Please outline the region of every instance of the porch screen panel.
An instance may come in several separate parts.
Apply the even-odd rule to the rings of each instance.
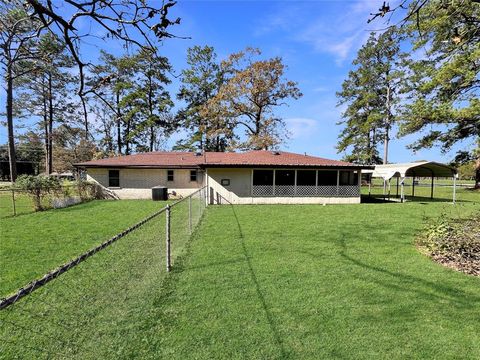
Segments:
[[[348,185],[355,185],[354,178],[354,172],[352,171],[340,171],[340,175],[339,180],[341,186]]]
[[[273,170],[254,170],[253,173],[253,185],[261,185],[263,186],[268,185],[272,186],[273,184]]]
[[[316,182],[315,178],[316,176],[316,171],[312,170],[298,170],[297,173],[297,185],[304,186],[315,186]]]
[[[253,179],[252,196],[273,196],[273,182],[274,174],[273,170],[253,170]]]
[[[296,196],[316,196],[316,170],[297,170],[297,177]]]
[[[275,170],[275,196],[291,196],[295,195],[295,170]]]
[[[339,196],[359,196],[360,194],[358,184],[358,172],[350,171],[340,171],[339,178],[339,185],[340,183],[339,192]]]
[[[336,186],[337,184],[337,171],[323,170],[319,170],[318,173],[318,185],[321,186]]]

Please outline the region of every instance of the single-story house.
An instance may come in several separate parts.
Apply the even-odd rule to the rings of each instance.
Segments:
[[[208,204],[228,203],[239,204],[269,204],[310,203],[321,204],[360,203],[361,169],[374,169],[369,166],[356,165],[351,163],[312,156],[281,151],[263,151],[233,152],[154,152],[115,157],[80,163],[75,166],[86,171],[88,180],[98,183],[114,192],[121,198],[151,198],[151,188],[157,186],[167,186],[169,193],[180,196],[185,196],[204,186],[208,188]]]

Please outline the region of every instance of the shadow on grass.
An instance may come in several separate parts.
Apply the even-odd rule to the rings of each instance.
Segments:
[[[432,300],[433,299],[454,302],[455,305],[462,308],[471,308],[480,302],[480,297],[467,293],[457,288],[451,287],[442,283],[436,283],[414,276],[391,271],[359,260],[348,254],[347,253],[347,247],[345,238],[345,234],[342,233],[338,244],[341,249],[339,253],[341,257],[351,264],[376,273],[386,275],[404,284],[413,284],[413,287],[393,283],[392,281],[383,281],[375,276],[368,277],[368,280],[381,286],[388,288],[392,288],[398,291],[414,293],[426,299]],[[419,287],[425,287],[433,292],[430,292],[419,289]]]
[[[264,295],[252,264],[251,259],[245,244],[245,240],[241,225],[235,210],[234,205],[229,202],[225,199],[231,208],[237,224],[242,248],[248,267],[251,278],[255,286],[256,293],[261,304],[270,327],[275,341],[277,345],[282,358],[286,358],[286,352],[281,338],[273,317],[269,309]]]

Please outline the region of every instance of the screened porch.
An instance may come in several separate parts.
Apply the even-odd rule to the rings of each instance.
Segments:
[[[359,175],[359,171],[355,170],[329,170],[320,169],[316,170],[292,169],[254,169],[252,173],[252,196],[257,197],[279,196],[284,197],[360,197]]]

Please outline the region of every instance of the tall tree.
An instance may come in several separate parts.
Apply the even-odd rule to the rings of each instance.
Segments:
[[[342,90],[337,93],[339,100],[339,105],[347,104],[347,108],[342,116],[344,120],[339,123],[345,125],[344,129],[339,138],[337,149],[342,152],[351,148],[359,161],[374,163],[380,162],[377,146],[381,137],[383,141],[383,163],[388,163],[389,145],[392,135],[392,128],[398,120],[398,114],[397,109],[400,102],[400,95],[404,73],[402,69],[403,56],[400,51],[399,42],[395,28],[391,28],[382,34],[371,33],[369,39],[358,52],[357,56],[353,63],[356,68],[350,72],[348,77],[342,85]]]
[[[134,112],[133,116],[137,119],[133,130],[130,135],[130,139],[135,139],[140,149],[151,151],[158,150],[158,146],[163,138],[169,134],[176,127],[169,110],[174,106],[166,87],[171,82],[166,73],[171,70],[171,66],[167,58],[156,56],[153,52],[146,50],[141,50],[134,58],[137,75],[133,90],[129,98],[129,101]]]
[[[180,141],[176,144],[176,148],[181,149],[190,149],[199,148],[205,151],[225,151],[228,144],[229,140],[218,128],[218,119],[210,117],[211,113],[202,112],[202,108],[207,104],[207,102],[217,95],[220,88],[225,81],[225,72],[220,65],[213,47],[207,46],[195,46],[187,50],[187,63],[189,67],[182,71],[181,78],[182,84],[176,98],[183,101],[187,104],[184,108],[178,111],[177,117],[182,126],[190,132],[188,139]]]
[[[105,112],[111,114],[114,123],[116,136],[116,153],[120,156],[124,151],[125,142],[123,138],[124,126],[129,124],[125,112],[126,112],[125,105],[128,96],[134,87],[134,80],[136,63],[132,56],[125,55],[116,57],[102,50],[100,60],[100,64],[93,69],[93,78],[87,83],[95,92],[99,97],[97,105],[97,111]],[[110,123],[106,126],[111,127]]]
[[[232,125],[227,127],[233,129],[242,128],[245,132],[246,140],[235,146],[246,149],[267,149],[276,147],[286,139],[285,123],[282,119],[275,116],[274,109],[284,104],[288,98],[299,99],[302,95],[295,82],[284,79],[285,66],[281,58],[277,57],[265,60],[255,60],[255,56],[262,55],[259,49],[246,48],[246,50],[232,55],[221,64],[225,70],[231,73],[227,82],[221,86],[219,93],[206,104],[203,109],[206,115],[213,111],[223,126],[231,119]]]
[[[389,16],[393,13],[399,14],[403,31],[412,44],[414,54],[422,50],[423,56],[410,58],[410,71],[407,103],[404,109],[404,117],[400,129],[400,135],[407,135],[422,132],[426,134],[411,145],[412,149],[427,148],[438,145],[445,152],[451,149],[453,145],[463,142],[472,143],[470,153],[476,158],[476,187],[480,188],[480,32],[478,31],[480,23],[480,1],[472,0],[435,1],[431,0],[405,0],[393,8],[386,2],[372,18]]]
[[[65,46],[52,34],[45,34],[38,40],[37,58],[33,61],[25,62],[24,68],[31,67],[32,71],[26,76],[21,77],[18,82],[20,92],[16,107],[31,115],[37,116],[40,120],[39,124],[42,129],[45,147],[45,170],[48,175],[53,172],[53,131],[55,123],[68,122],[74,122],[78,119],[76,110],[77,104],[72,97],[76,80],[71,71],[74,64],[73,60],[65,50]]]
[[[169,19],[169,11],[177,3],[172,0],[150,3],[144,0],[130,0],[116,1],[94,0],[90,1],[78,0],[59,1],[43,0],[25,0],[20,2],[29,18],[41,24],[40,31],[53,33],[62,39],[78,67],[79,79],[78,93],[82,101],[84,117],[84,138],[89,137],[89,131],[86,98],[87,94],[94,93],[93,89],[85,86],[86,68],[90,68],[92,64],[82,58],[81,50],[85,42],[93,37],[97,39],[101,38],[108,41],[115,40],[123,43],[125,48],[148,49],[154,49],[157,42],[174,36],[168,31],[170,26],[181,23],[179,18],[173,20]],[[86,22],[95,27],[98,31],[82,32]]]
[[[0,9],[0,49],[1,53],[0,60],[5,81],[6,99],[6,114],[8,137],[8,147],[10,174],[11,181],[14,182],[17,176],[15,144],[14,125],[14,112],[13,108],[14,96],[14,83],[17,78],[31,71],[31,67],[25,70],[22,66],[22,63],[35,58],[34,44],[32,40],[38,35],[39,25],[33,21],[21,6],[20,1],[13,1],[11,2],[2,2]]]

